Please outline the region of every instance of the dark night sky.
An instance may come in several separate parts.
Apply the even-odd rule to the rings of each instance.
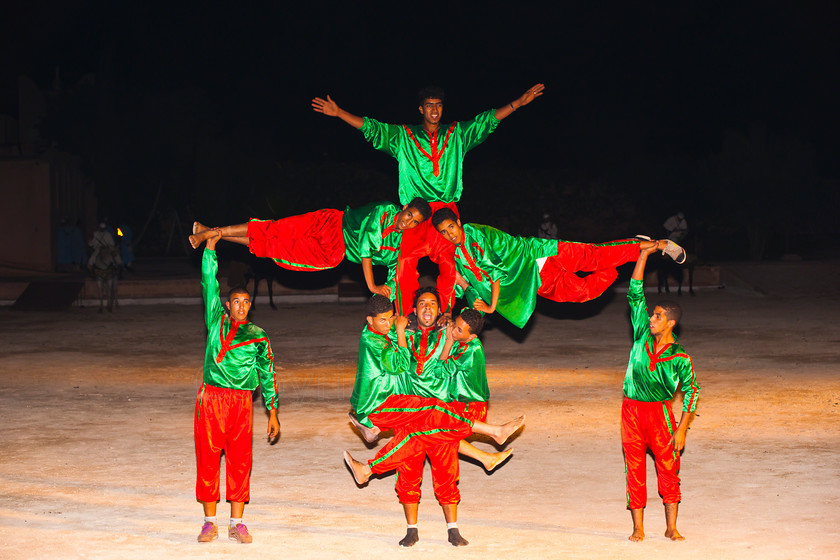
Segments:
[[[394,123],[416,119],[415,91],[429,82],[447,89],[446,119],[462,119],[512,100],[535,82],[546,83],[546,95],[505,122],[504,129],[468,158],[472,164],[497,158],[522,167],[554,166],[569,169],[597,166],[599,159],[634,145],[650,153],[699,159],[719,150],[725,130],[758,127],[801,141],[813,149],[820,177],[835,181],[840,177],[837,98],[840,9],[834,1],[645,3],[641,7],[625,2],[470,2],[454,0],[442,3],[367,3],[245,2],[234,7],[214,2],[29,2],[9,8],[4,17],[0,112],[14,112],[16,101],[15,78],[24,73],[45,89],[52,83],[54,66],[59,66],[64,83],[73,84],[88,71],[110,81],[115,91],[201,89],[223,127],[243,124],[288,158],[369,161],[394,174],[393,163],[372,152],[350,127],[312,112],[308,105],[313,96],[330,94],[347,110]]]
[[[595,122],[626,119],[644,121],[654,132],[655,143],[702,151],[715,143],[722,127],[758,123],[799,134],[816,143],[835,141],[838,52],[838,4],[831,2],[666,3],[646,7],[588,2],[535,3],[449,2],[446,8],[418,3],[337,3],[332,8],[300,2],[259,2],[250,7],[206,7],[204,2],[141,3],[35,2],[15,6],[5,19],[3,68],[6,81],[26,73],[43,86],[51,84],[54,66],[60,66],[63,78],[70,83],[88,71],[99,71],[105,54],[111,54],[117,84],[127,88],[195,85],[204,89],[223,113],[237,118],[265,120],[270,127],[280,129],[287,123],[312,126],[318,121],[308,111],[308,100],[315,94],[331,93],[351,110],[397,120],[414,118],[414,91],[427,82],[439,83],[449,92],[448,116],[467,117],[487,106],[500,106],[537,80],[547,83],[547,94],[525,119],[530,136],[558,134],[564,122]]]

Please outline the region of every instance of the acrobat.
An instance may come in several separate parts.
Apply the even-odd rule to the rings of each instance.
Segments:
[[[492,227],[478,224],[464,224],[450,209],[444,208],[434,213],[432,219],[433,226],[445,240],[455,247],[455,265],[460,276],[459,287],[474,308],[485,313],[498,312],[513,324],[521,328],[525,325],[534,311],[537,295],[559,302],[585,302],[600,296],[618,277],[617,266],[636,260],[641,249],[655,246],[658,242],[639,237],[595,244],[513,236]],[[673,241],[665,241],[662,251],[680,263],[685,261],[685,251]],[[579,272],[588,273],[582,277]]]
[[[396,272],[400,258],[400,248],[405,232],[416,228],[430,217],[431,210],[427,202],[417,197],[400,207],[390,203],[374,203],[352,210],[324,209],[276,220],[254,220],[241,224],[212,228],[195,221],[189,241],[195,249],[217,230],[224,240],[248,246],[251,253],[259,257],[271,258],[277,265],[290,270],[315,271],[337,267],[345,257],[350,261],[361,263],[366,283],[371,292],[394,298],[400,296],[395,284],[399,281]],[[372,265],[383,265],[389,268],[388,279],[384,285],[375,284]]]
[[[366,306],[366,325],[360,342],[359,361],[351,402],[355,416],[350,418],[367,441],[375,441],[381,430],[394,429],[394,437],[366,464],[355,461],[347,451],[344,457],[358,484],[364,484],[371,476],[397,469],[397,494],[404,508],[408,527],[406,537],[400,541],[400,546],[411,546],[417,542],[417,504],[419,500],[419,484],[407,488],[406,483],[416,478],[406,471],[406,465],[414,465],[418,458],[421,480],[423,461],[428,453],[432,462],[435,493],[441,504],[448,525],[449,541],[458,547],[468,543],[457,530],[457,504],[460,499],[457,487],[458,443],[473,432],[487,435],[500,445],[521,427],[525,417],[517,418],[503,425],[492,425],[466,417],[457,404],[446,403],[439,399],[408,394],[406,369],[410,368],[406,353],[398,350],[389,336],[394,320],[393,308],[389,300],[375,294]],[[486,469],[491,470],[506,459],[509,451],[487,455]],[[440,459],[445,459],[446,468],[436,468]]]
[[[445,94],[441,88],[433,86],[425,87],[418,92],[419,111],[423,122],[415,125],[386,124],[369,117],[359,117],[343,109],[328,95],[325,99],[317,97],[312,100],[312,109],[329,117],[337,117],[360,131],[375,149],[388,153],[397,160],[399,175],[399,200],[403,205],[417,196],[430,202],[433,211],[447,206],[457,213],[456,203],[460,199],[462,191],[463,160],[467,152],[479,145],[496,129],[501,121],[543,94],[545,86],[538,82],[515,100],[498,108],[484,111],[471,120],[442,124]],[[451,314],[454,301],[453,291],[455,272],[451,265],[452,248],[442,242],[426,224],[404,236],[400,257],[404,263],[399,280],[403,293],[396,312],[402,315],[409,315],[412,295],[419,288],[416,261],[426,255],[439,266],[438,289],[443,301],[443,312]]]
[[[648,316],[643,279],[648,256],[657,250],[665,249],[669,241],[658,241],[655,245],[642,249],[633,271],[627,296],[634,338],[623,386],[624,396],[621,413],[621,436],[625,461],[627,488],[627,507],[631,513],[633,531],[628,540],[639,542],[644,539],[643,517],[647,500],[646,469],[645,465],[647,450],[651,450],[655,459],[659,493],[664,504],[666,523],[665,536],[673,540],[685,540],[676,527],[678,508],[681,497],[679,472],[681,453],[684,447],[689,423],[697,404],[700,390],[694,371],[692,360],[678,340],[673,331],[681,319],[682,311],[676,302],[663,301],[654,307],[652,315]],[[679,422],[675,422],[670,402],[678,388],[684,392],[683,409]]]
[[[196,400],[194,423],[194,433],[197,468],[196,499],[203,504],[205,520],[198,538],[198,542],[207,543],[217,539],[216,509],[220,496],[220,459],[223,450],[226,462],[226,499],[231,503],[229,538],[240,543],[252,543],[252,537],[242,522],[244,506],[250,499],[250,476],[252,461],[252,438],[253,432],[252,393],[259,385],[268,411],[267,435],[270,442],[280,436],[280,426],[277,416],[278,394],[270,342],[265,331],[247,320],[251,304],[249,293],[243,288],[232,288],[224,307],[219,300],[218,267],[215,246],[220,237],[217,232],[207,240],[202,260],[202,290],[205,320],[208,333],[204,364],[203,381]]]

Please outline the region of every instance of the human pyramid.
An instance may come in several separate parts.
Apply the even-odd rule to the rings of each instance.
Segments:
[[[197,498],[204,505],[205,523],[197,540],[207,543],[217,538],[216,505],[219,499],[219,459],[224,448],[227,462],[227,500],[231,502],[230,539],[251,543],[251,536],[240,519],[249,495],[252,433],[250,399],[237,398],[261,385],[269,415],[268,440],[280,435],[276,413],[277,391],[270,344],[265,332],[246,320],[251,301],[245,288],[234,288],[228,295],[226,319],[219,303],[215,247],[219,239],[246,245],[253,254],[290,270],[309,271],[333,268],[345,258],[361,264],[367,288],[373,293],[366,306],[350,420],[367,443],[375,442],[382,433],[393,430],[393,438],[365,463],[344,452],[344,459],[358,485],[365,485],[372,476],[397,470],[396,490],[408,527],[400,546],[412,546],[419,540],[417,518],[423,469],[427,456],[430,462],[435,495],[442,508],[451,545],[467,545],[457,526],[459,453],[476,460],[490,472],[508,459],[513,449],[487,453],[464,440],[474,433],[491,437],[500,447],[524,424],[524,415],[499,425],[487,423],[488,388],[483,347],[479,338],[485,315],[497,312],[521,329],[534,311],[537,295],[559,302],[583,302],[598,297],[617,279],[619,266],[636,260],[630,291],[642,313],[633,318],[638,337],[628,368],[622,419],[622,436],[628,467],[628,505],[635,525],[630,540],[643,540],[642,514],[645,503],[644,458],[648,446],[655,452],[668,529],[665,535],[675,540],[683,539],[676,529],[676,507],[679,500],[679,456],[698,391],[691,362],[671,331],[680,318],[675,308],[657,306],[648,322],[641,280],[648,255],[658,250],[682,264],[686,253],[674,242],[641,236],[602,243],[584,243],[512,236],[489,226],[461,222],[456,204],[462,193],[462,162],[467,152],[484,141],[503,120],[544,93],[544,84],[536,84],[509,104],[480,113],[473,120],[441,125],[445,92],[430,86],[418,94],[422,122],[416,126],[387,124],[343,111],[331,97],[312,99],[313,110],[357,127],[375,148],[391,154],[399,163],[399,205],[381,202],[354,209],[324,209],[297,216],[212,228],[196,222],[189,240],[194,249],[207,242],[202,262],[202,282],[208,338],[203,384],[196,403],[195,434],[198,469]],[[642,420],[623,412],[634,403],[662,405],[679,388],[686,392],[685,410],[676,429],[674,419]],[[436,287],[419,287],[417,260],[427,256],[439,266]],[[387,281],[380,285],[374,281],[373,264],[388,268]],[[452,319],[456,297],[463,297],[469,306]],[[651,442],[649,425],[656,424],[658,440]]]

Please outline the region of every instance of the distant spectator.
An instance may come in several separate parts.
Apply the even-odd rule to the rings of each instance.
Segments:
[[[679,212],[668,218],[663,224],[669,239],[674,242],[679,243],[685,238],[688,232],[688,225],[683,212]]]
[[[107,308],[110,313],[117,304],[118,277],[122,262],[113,237],[107,228],[106,222],[99,223],[99,228],[94,234],[89,244],[93,251],[88,261],[88,268],[96,279],[99,290],[100,302],[99,312],[103,312],[107,300]]]
[[[537,237],[545,239],[558,239],[558,229],[555,223],[551,219],[550,214],[544,212],[538,232]]]
[[[669,277],[674,278],[678,285],[678,294],[682,296],[682,286],[684,278],[684,272],[682,268],[678,266],[670,259],[658,258],[657,266],[658,293],[662,293],[664,288],[665,293],[670,293],[670,289],[668,283]],[[677,212],[676,214],[669,217],[663,224],[668,239],[677,243],[682,243],[688,233],[688,225],[683,212]],[[693,285],[690,290],[693,296]]]
[[[68,224],[66,219],[62,219],[57,232],[57,269],[60,271],[77,271],[82,269],[85,259],[85,246],[82,231],[77,225]]]
[[[134,255],[132,241],[133,243],[133,235],[130,226],[125,222],[121,222],[117,229],[117,234],[119,238],[119,246],[121,259],[124,267],[128,270],[134,271],[133,270]]]

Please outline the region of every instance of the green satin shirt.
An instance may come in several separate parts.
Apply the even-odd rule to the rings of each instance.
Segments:
[[[365,325],[361,335],[359,347],[357,370],[354,386],[351,396],[351,405],[359,422],[368,427],[374,427],[367,416],[379,406],[391,395],[407,394],[407,381],[404,372],[409,366],[407,352],[402,352],[390,336],[377,333]]]
[[[537,293],[541,283],[537,258],[553,256],[557,254],[558,241],[549,239],[517,237],[488,226],[476,224],[464,224],[464,241],[456,247],[455,262],[458,272],[467,280],[473,293],[489,305],[491,301],[493,280],[500,280],[499,296],[496,311],[516,326],[522,328],[527,322],[535,309]]]
[[[399,258],[399,250],[402,237],[402,232],[396,230],[395,222],[401,208],[391,203],[381,202],[366,205],[355,209],[347,208],[343,214],[342,223],[345,245],[345,254],[347,259],[360,264],[362,258],[371,258],[372,264],[389,267],[386,283],[395,294],[395,283],[394,279],[396,268]]]
[[[440,368],[450,380],[449,387],[449,400],[463,402],[485,402],[489,400],[489,387],[486,374],[485,355],[481,341],[477,337],[466,343],[456,343],[453,347],[448,358],[444,361],[438,360],[436,367]]]
[[[654,350],[655,340],[649,330],[649,320],[644,293],[643,281],[631,279],[628,295],[634,339],[623,387],[624,395],[630,399],[646,402],[670,401],[678,387],[685,393],[682,410],[691,412],[695,410],[700,389],[695,376],[692,360],[674,335],[675,342],[667,346],[657,355]]]
[[[409,360],[408,374],[409,394],[430,398],[436,398],[449,402],[449,392],[450,376],[435,367],[439,359],[446,341],[446,329],[424,329],[420,328],[413,332],[406,332],[407,341],[409,349],[400,349],[407,353]]]
[[[374,148],[391,154],[398,161],[399,187],[399,199],[401,204],[406,204],[416,197],[429,201],[456,202],[460,199],[463,187],[462,180],[463,160],[467,152],[483,142],[496,128],[500,121],[495,118],[495,108],[480,114],[470,121],[456,122],[441,126],[430,136],[421,125],[404,125],[386,124],[365,116],[364,123],[360,130]]]
[[[270,410],[278,407],[278,396],[277,383],[273,363],[273,355],[270,342],[264,330],[250,322],[238,323],[232,321],[227,315],[221,303],[217,277],[218,267],[216,252],[205,247],[202,260],[201,277],[202,294],[205,310],[205,323],[208,331],[203,374],[204,383],[217,387],[253,391],[260,385],[266,407]]]

